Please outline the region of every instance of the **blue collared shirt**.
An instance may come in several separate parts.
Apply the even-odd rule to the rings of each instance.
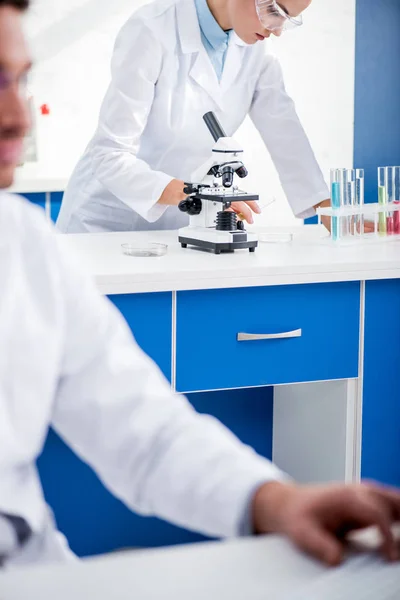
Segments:
[[[209,8],[206,0],[195,0],[196,7],[201,33],[202,41],[217,75],[219,81],[221,80],[228,46],[230,32],[225,32],[216,21]]]

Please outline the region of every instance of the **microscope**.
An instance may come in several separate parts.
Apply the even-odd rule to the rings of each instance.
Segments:
[[[228,210],[233,202],[246,201],[259,201],[259,195],[251,195],[239,189],[234,183],[235,175],[240,178],[245,178],[248,172],[241,160],[242,149],[233,138],[227,137],[213,112],[207,112],[203,118],[215,142],[211,156],[191,177],[192,183],[185,183],[184,193],[188,195],[179,205],[179,210],[189,215],[190,219],[189,226],[179,230],[179,241],[182,247],[192,246],[209,250],[217,254],[229,252],[239,249],[248,249],[253,253],[258,244],[257,235],[246,232],[243,221],[238,220],[237,214]]]

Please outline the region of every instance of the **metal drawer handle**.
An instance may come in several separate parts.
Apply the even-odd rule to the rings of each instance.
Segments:
[[[242,341],[272,340],[279,339],[286,339],[297,338],[302,336],[302,329],[297,329],[297,330],[286,332],[274,334],[259,334],[237,333],[237,341],[241,342]]]

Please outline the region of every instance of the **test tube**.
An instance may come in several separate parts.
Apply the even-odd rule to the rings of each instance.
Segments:
[[[385,205],[387,202],[387,172],[385,167],[378,167],[378,203],[381,205]],[[379,215],[378,226],[379,235],[386,236],[387,230],[386,213],[380,211]]]
[[[333,211],[340,209],[342,202],[342,169],[331,169],[330,175],[331,183],[331,203]],[[335,241],[339,241],[341,236],[340,225],[340,218],[333,215],[332,218],[331,230],[332,240]]]
[[[386,167],[385,170],[386,197],[387,203],[390,204],[394,204],[395,197],[394,190],[394,177],[395,167]],[[392,236],[395,232],[394,211],[387,212],[387,234]]]
[[[365,176],[364,169],[356,169],[356,185],[355,202],[358,207],[364,206],[364,189],[365,180],[364,182]],[[364,234],[364,216],[365,215],[361,214],[357,216],[356,223],[356,230],[360,236]]]
[[[396,206],[400,205],[400,167],[393,167],[393,202]],[[400,211],[394,211],[394,234],[400,234]]]
[[[345,205],[351,207],[356,207],[356,171],[353,169],[347,169],[345,175]],[[357,230],[357,222],[356,215],[350,215],[347,220],[347,231],[349,235],[354,235]]]
[[[348,176],[349,170],[347,169],[340,169],[341,198],[341,206],[348,207],[351,203],[350,199],[351,193],[349,187],[349,180]],[[350,217],[342,217],[340,221],[341,236],[346,238],[350,232]]]

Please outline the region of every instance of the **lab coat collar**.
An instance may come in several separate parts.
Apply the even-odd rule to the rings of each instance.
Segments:
[[[196,8],[195,5],[194,0],[179,0],[176,5],[177,23],[182,53],[187,54],[198,52],[202,49],[202,43]]]
[[[240,70],[243,48],[246,44],[239,38],[235,32],[230,35],[229,44],[226,60],[223,73],[221,80],[221,84],[219,84],[216,74],[202,42],[199,23],[195,4],[194,0],[179,0],[176,5],[177,23],[181,49],[183,54],[197,54],[190,72],[190,77],[206,91],[219,108],[223,109],[223,95],[231,86]]]
[[[221,79],[220,85],[222,93],[227,93],[234,82],[240,71],[243,59],[244,50],[243,46],[246,45],[237,35],[234,31],[232,33],[229,40],[229,44],[225,61],[225,63]]]

